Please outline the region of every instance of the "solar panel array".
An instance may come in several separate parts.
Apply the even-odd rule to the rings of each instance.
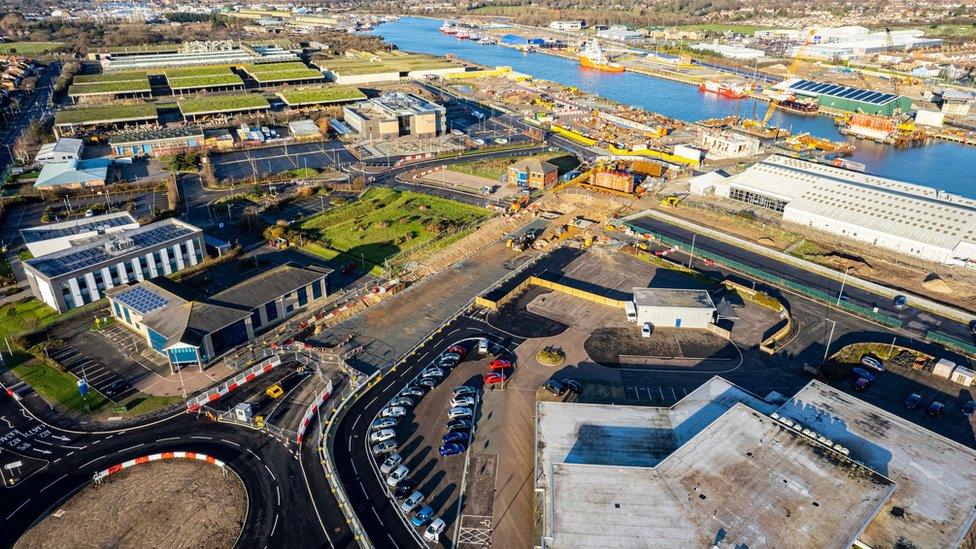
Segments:
[[[139,286],[120,293],[114,299],[123,303],[132,309],[143,315],[155,310],[162,308],[168,304],[168,300],[156,293],[144,287]]]
[[[127,215],[118,215],[84,223],[80,223],[70,227],[47,229],[49,228],[26,229],[22,231],[22,235],[27,242],[33,242],[63,237],[90,231],[94,230],[103,231],[107,229],[134,223],[134,221]]]
[[[823,83],[801,79],[789,86],[791,90],[803,91],[812,94],[824,95],[828,96],[863,102],[875,105],[882,105],[891,101],[899,97],[898,95],[827,83]]]

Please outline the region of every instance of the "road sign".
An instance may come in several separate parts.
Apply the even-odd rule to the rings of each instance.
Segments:
[[[87,380],[83,378],[78,380],[77,383],[79,393],[82,397],[86,396],[89,388],[88,385]]]

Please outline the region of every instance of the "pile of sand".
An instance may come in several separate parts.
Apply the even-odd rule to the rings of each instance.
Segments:
[[[931,273],[923,280],[922,285],[926,290],[942,294],[949,294],[953,292],[953,288],[936,273]]]
[[[850,269],[850,273],[854,275],[868,275],[874,272],[874,268],[861,257],[837,252],[832,252],[819,256],[821,260],[839,270],[844,271]]]

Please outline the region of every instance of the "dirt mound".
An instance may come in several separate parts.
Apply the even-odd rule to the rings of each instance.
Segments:
[[[841,270],[845,270],[850,269],[852,275],[862,275],[874,272],[874,267],[861,257],[840,252],[830,252],[820,256],[821,261]]]
[[[763,236],[763,237],[758,238],[758,243],[766,245],[771,246],[775,245],[775,242],[773,238],[767,236]]]
[[[931,273],[923,280],[922,284],[925,289],[934,292],[944,294],[948,294],[953,292],[953,288],[936,273]]]

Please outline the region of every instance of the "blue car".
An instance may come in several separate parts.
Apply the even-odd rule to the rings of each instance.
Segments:
[[[466,442],[470,439],[468,433],[459,431],[450,431],[443,436],[443,443]]]
[[[869,383],[875,381],[875,376],[870,373],[866,370],[860,367],[852,368],[852,374],[857,378],[861,378],[866,379]]]
[[[454,455],[459,454],[465,451],[466,445],[462,443],[450,443],[442,445],[439,449],[439,454],[441,457],[445,457]]]
[[[429,523],[433,519],[434,511],[432,507],[428,505],[429,506],[425,506],[417,512],[411,520],[411,524],[412,524],[416,527],[421,527]]]

